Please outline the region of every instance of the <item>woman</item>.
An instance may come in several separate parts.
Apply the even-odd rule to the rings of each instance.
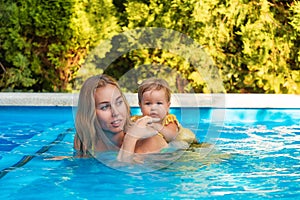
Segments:
[[[146,151],[147,147],[143,146],[142,151],[139,142],[143,139],[151,137],[157,134],[157,131],[152,128],[151,125],[156,119],[147,116],[140,119],[134,124],[132,126],[130,119],[130,108],[127,101],[118,84],[114,79],[106,75],[89,77],[84,83],[80,91],[78,103],[78,107],[75,124],[76,128],[76,134],[74,140],[74,147],[77,151],[77,156],[84,157],[93,155],[97,152],[115,150],[119,150],[118,156],[118,160],[128,162],[132,161],[133,156],[135,152],[143,153],[145,152],[150,153]],[[168,144],[163,140],[160,140],[153,144],[149,145],[155,145],[154,152],[158,152]]]

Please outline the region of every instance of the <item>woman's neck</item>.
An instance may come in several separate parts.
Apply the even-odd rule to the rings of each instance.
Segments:
[[[110,132],[106,133],[106,134],[111,142],[117,146],[117,147],[121,147],[123,140],[123,139],[125,135],[124,131],[119,131],[121,132],[115,133]]]

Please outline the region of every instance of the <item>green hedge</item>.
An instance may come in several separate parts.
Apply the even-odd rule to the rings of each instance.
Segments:
[[[0,68],[3,72],[0,76],[0,90],[5,91],[70,91],[78,74],[78,70],[91,49],[106,39],[111,38],[118,33],[140,27],[161,27],[177,31],[185,34],[203,46],[204,50],[212,57],[222,79],[226,91],[230,93],[277,93],[300,94],[300,1],[257,0],[253,1],[241,0],[145,0],[124,1],[86,0],[49,1],[25,0],[15,2],[0,0],[0,60]],[[121,80],[126,92],[134,90],[134,85],[149,74],[166,78],[177,92],[209,92],[203,77],[199,76],[191,64],[181,57],[164,50],[158,49],[140,49],[128,52],[117,59],[106,71],[118,78],[122,76],[131,69],[138,70],[140,77],[131,76],[134,80]],[[121,45],[117,43],[112,43],[105,51],[113,51]]]
[[[6,71],[1,76],[0,87],[2,91],[71,91],[70,85],[90,48],[96,45],[102,40],[107,38],[119,31],[119,27],[117,21],[113,4],[109,1],[96,0],[92,1],[68,0],[43,1],[41,0],[23,0],[15,2],[2,0],[0,1],[1,11],[0,16],[1,20],[0,29],[0,55],[2,70]]]
[[[221,0],[201,1],[195,0],[177,1],[161,0],[141,1],[138,0],[134,1],[128,1],[125,5],[126,11],[124,14],[128,19],[127,28],[132,29],[138,27],[163,27],[179,31],[186,34],[194,39],[203,46],[208,54],[211,55],[222,76],[226,91],[232,93],[279,93],[300,94],[300,50],[299,46],[300,36],[299,30],[300,24],[300,3],[297,1],[276,1],[258,0],[254,1],[230,0]],[[206,91],[205,88],[197,86],[204,83],[194,77],[192,72],[185,73],[186,68],[181,65],[172,64],[172,68],[176,68],[180,72],[188,79],[194,90],[201,92]],[[169,58],[167,58],[160,58],[162,64]]]

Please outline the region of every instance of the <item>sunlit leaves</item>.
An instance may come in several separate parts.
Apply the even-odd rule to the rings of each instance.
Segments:
[[[138,41],[139,36],[129,37],[125,40],[103,43],[104,40],[111,38],[118,33],[142,27],[162,27],[183,33],[199,44],[207,54],[213,58],[215,64],[219,70],[216,74],[221,74],[226,91],[232,93],[248,92],[263,93],[279,93],[300,94],[300,1],[238,0],[131,0],[126,1],[96,0],[68,0],[46,1],[32,0],[12,1],[0,0],[0,58],[2,66],[6,69],[6,73],[0,74],[0,90],[7,90],[19,89],[39,91],[69,91],[73,83],[80,82],[74,77],[80,77],[78,70],[92,48],[100,44],[97,56],[103,58],[113,48],[117,48],[116,53],[121,52],[127,47],[122,44],[127,43],[134,46],[137,50],[122,55],[113,65],[111,69],[117,77],[132,68],[139,72],[139,78],[134,76],[137,82],[146,77],[147,73],[164,77],[176,87],[175,80],[185,84],[185,88],[180,87],[180,92],[210,92],[202,74],[197,72],[193,63],[199,57],[198,52],[189,52],[192,48],[183,48],[175,41],[167,40],[170,49],[174,49],[174,43],[178,46],[179,51],[169,52],[158,48],[154,49],[148,48],[140,49],[138,44],[152,44],[156,38],[148,38],[150,41]],[[83,69],[85,76],[103,72],[95,69],[96,65],[89,65],[90,73]],[[135,84],[124,80],[125,86],[131,87]],[[191,54],[190,59],[183,58],[179,55]],[[155,67],[148,67],[144,71],[143,67],[152,65]],[[160,47],[162,43],[157,42],[156,46]]]
[[[113,5],[111,0],[66,0],[48,1],[32,0],[12,1],[0,0],[1,19],[0,24],[0,56],[1,64],[7,69],[5,74],[0,74],[0,90],[13,90],[19,88],[24,90],[43,91],[71,91],[71,84],[77,74],[77,71],[91,48],[97,45],[103,40],[112,37],[119,29]],[[17,69],[20,65],[24,66],[18,75],[16,75]]]

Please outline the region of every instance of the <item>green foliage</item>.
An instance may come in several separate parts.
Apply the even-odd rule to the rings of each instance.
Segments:
[[[209,91],[201,76],[194,67],[190,66],[190,63],[182,56],[182,52],[178,51],[171,53],[168,49],[150,48],[146,49],[137,49],[127,54],[117,63],[113,63],[114,68],[120,68],[120,66],[127,66],[131,65],[131,71],[134,68],[135,73],[141,75],[130,81],[124,82],[124,87],[131,87],[131,82],[137,83],[147,77],[158,76],[167,79],[173,88],[173,92],[198,92]],[[185,1],[182,5],[179,6],[176,1],[129,1],[124,4],[126,13],[124,11],[122,18],[126,18],[127,24],[123,25],[123,30],[126,31],[140,27],[161,27],[181,32],[186,34],[186,26],[189,22],[189,17],[185,17],[194,4]],[[157,43],[151,46],[159,46],[167,40],[170,40],[171,50],[175,48],[171,46],[176,44],[176,40],[172,41],[172,35],[162,35],[160,39],[158,35],[151,43]],[[145,73],[142,73],[144,69],[145,68]],[[192,59],[190,55],[188,59]],[[144,67],[147,66],[153,66],[151,67]],[[137,35],[136,38],[140,38]]]
[[[206,52],[212,57],[222,76],[225,88],[227,92],[281,93],[300,94],[299,53],[299,2],[292,1],[288,2],[260,0],[254,1],[230,0],[214,0],[208,1],[186,0],[182,1],[176,0],[153,0],[145,1],[135,0],[124,3],[126,12],[123,17],[127,18],[126,30],[141,27],[162,27],[178,31],[184,33],[194,39],[205,48]],[[189,81],[188,88],[193,88],[193,91],[202,92],[209,92],[202,77],[193,70],[191,66],[183,65],[180,59],[173,56],[172,61],[177,60],[169,65],[172,69],[176,69],[183,77]],[[166,52],[162,51],[159,55],[151,53],[152,50],[148,50],[148,59],[152,58],[154,62],[161,64],[170,62],[170,57],[166,56]],[[125,59],[132,61],[136,59],[130,54]],[[142,63],[136,62],[135,68]],[[192,91],[189,89],[185,89],[185,91]]]
[[[258,0],[251,1],[245,0],[125,0],[59,0],[55,1],[23,0],[16,2],[0,0],[0,72],[0,90],[5,91],[23,90],[28,91],[70,91],[73,86],[80,85],[85,77],[92,74],[105,72],[112,75],[118,79],[126,91],[136,91],[136,84],[145,78],[151,76],[157,76],[167,79],[175,92],[212,92],[212,82],[220,75],[226,91],[230,93],[277,93],[300,94],[300,1]],[[179,42],[176,50],[176,37],[163,34],[145,41],[139,40],[148,32],[139,32],[135,35],[124,38],[114,37],[118,32],[134,30],[141,27],[159,27],[179,32],[184,34],[202,46],[204,51],[213,59],[214,63],[205,64],[207,60],[202,52],[194,51],[193,44],[182,46]],[[87,64],[79,70],[84,60],[91,50],[100,44],[95,57],[105,59],[100,61],[88,60]],[[158,47],[163,43],[169,45],[174,51]],[[124,51],[127,46],[134,47],[128,52]],[[110,43],[102,42],[113,37]],[[215,75],[208,79],[209,72]],[[182,55],[190,54],[188,58]],[[202,64],[198,67],[195,63]]]
[[[118,29],[116,17],[114,17],[114,8],[111,1],[101,0],[62,0],[52,1],[30,0],[24,0],[16,2],[1,0],[0,43],[0,57],[4,72],[1,76],[0,87],[3,91],[16,90],[51,91],[71,91],[70,83],[74,78],[78,70],[90,48],[96,45],[103,40],[115,33]]]

